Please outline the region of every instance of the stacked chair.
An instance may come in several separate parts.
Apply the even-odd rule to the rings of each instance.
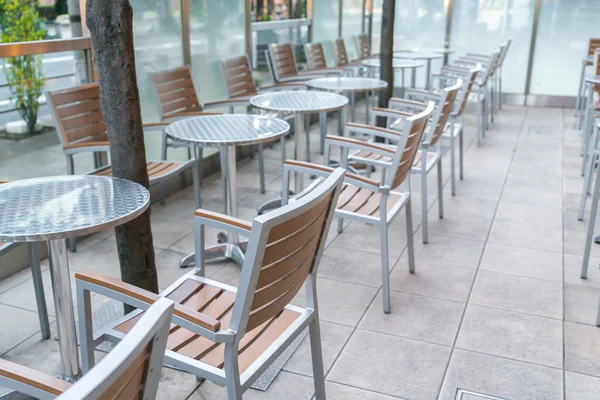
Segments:
[[[156,397],[168,334],[171,322],[174,303],[166,299],[159,299],[153,304],[130,332],[95,368],[89,369],[90,365],[84,371],[85,375],[74,384],[62,380],[10,362],[0,359],[0,386],[7,387],[23,394],[43,400],[55,399],[66,400],[129,399],[154,400]],[[89,348],[93,342],[92,336],[84,336],[85,340],[82,344],[82,348]],[[91,322],[91,315],[86,314],[85,318]]]
[[[578,93],[575,107],[577,112],[578,118],[578,126],[580,130],[584,118],[586,106],[585,83],[584,79],[586,74],[587,68],[593,66],[593,61],[588,59],[593,56],[596,50],[596,49],[600,47],[600,38],[591,38],[590,37],[586,54],[588,58],[582,59],[582,66],[578,88]]]
[[[144,319],[152,304],[165,297],[176,302],[170,328],[162,337],[166,342],[165,363],[226,387],[229,400],[241,399],[243,393],[305,329],[309,329],[316,399],[325,400],[325,391],[316,288],[317,270],[344,178],[344,171],[340,168],[333,171],[301,199],[255,219],[252,223],[200,209],[194,212],[195,236],[195,269],[179,279],[159,295],[146,291],[112,278],[89,272],[79,272],[75,275],[78,299],[79,330],[83,336],[82,355],[83,368],[86,372],[94,365],[94,346],[106,340],[113,342],[125,341]],[[249,238],[245,259],[237,288],[204,278],[204,247],[206,226],[236,233]],[[138,308],[126,316],[101,329],[99,336],[93,332],[91,320],[85,312],[90,309],[90,293],[97,293]],[[306,289],[306,307],[293,306],[290,302],[304,285]]]

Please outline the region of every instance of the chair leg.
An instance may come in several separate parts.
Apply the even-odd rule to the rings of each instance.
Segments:
[[[197,161],[198,181],[198,185],[201,186],[203,181],[203,148],[199,147],[197,151]]]
[[[325,137],[327,133],[326,130],[326,124],[327,114],[324,112],[319,113],[320,136],[320,154],[324,154],[325,142]]]
[[[413,274],[415,270],[414,249],[413,231],[412,218],[412,206],[411,201],[412,203],[410,196],[405,206],[406,210],[406,218],[407,240],[407,246],[409,266],[409,272]]]
[[[437,164],[437,178],[438,194],[438,198],[439,218],[443,220],[443,192],[442,171],[442,161],[441,156]]]
[[[312,361],[315,392],[315,400],[326,400],[324,370],[323,365],[321,341],[320,328],[317,314],[309,326],[309,331]]]
[[[382,286],[383,310],[385,314],[390,314],[390,297],[389,276],[388,243],[388,234],[387,223],[383,219],[380,223],[381,251],[381,264]]]
[[[258,143],[259,168],[260,190],[261,193],[265,193],[265,175],[264,164],[263,145]]]
[[[590,188],[590,184],[593,176],[594,170],[594,164],[597,156],[594,154],[588,156],[587,167],[585,172],[585,176],[583,189],[581,195],[579,211],[578,218],[579,222],[583,220],[585,213],[585,207]]]
[[[483,131],[483,101],[478,101],[477,114],[477,146],[480,147],[482,143]]]
[[[95,360],[93,340],[93,333],[92,316],[90,296],[90,290],[81,290],[78,286],[77,291],[77,302],[78,306],[77,310],[78,314],[79,334],[81,350],[82,364],[82,371],[85,375],[95,364]]]
[[[422,239],[424,244],[428,244],[428,222],[427,191],[427,173],[426,169],[422,166],[421,175],[421,191],[422,213]]]
[[[48,316],[44,290],[39,261],[39,258],[35,242],[31,242],[27,244],[33,280],[35,294],[42,338],[45,339],[49,339],[51,334],[50,331]]]
[[[77,242],[75,237],[71,238],[68,238],[67,241],[69,251],[73,253],[76,252],[76,244]]]
[[[461,125],[461,128],[459,132],[459,177],[462,181],[464,176],[463,171],[464,166],[463,159],[464,146],[463,139],[463,130]]]
[[[238,353],[238,343],[225,344],[225,358],[224,369],[226,380],[227,396],[228,400],[242,400],[242,391],[239,378]]]
[[[600,172],[596,174],[595,185],[594,183],[593,192],[592,201],[588,226],[588,230],[584,250],[584,254],[581,271],[581,279],[587,279],[587,273],[592,244],[595,225],[598,207],[598,202],[600,195]]]
[[[304,135],[306,156],[305,159],[307,162],[311,162],[311,158],[310,139],[310,114],[305,120],[305,124]]]
[[[491,84],[490,93],[490,109],[489,107],[490,122],[492,123],[494,122],[495,104],[495,94],[494,83],[492,80]]]
[[[455,171],[456,167],[455,160],[455,138],[453,132],[453,126],[455,125],[451,125],[450,149],[450,159],[451,165],[450,169],[451,175],[451,192],[452,196],[456,196],[456,182]]]
[[[341,218],[338,218],[338,224],[337,231],[338,233],[342,233],[343,231],[343,218],[339,217]]]

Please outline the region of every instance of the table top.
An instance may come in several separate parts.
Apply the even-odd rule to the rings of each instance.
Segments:
[[[587,83],[594,84],[600,84],[600,75],[595,75],[597,76],[585,76],[585,80]]]
[[[115,227],[132,220],[144,212],[150,204],[150,193],[141,185],[127,180],[101,176],[54,176],[14,181],[0,185],[0,241],[9,242],[26,242],[52,240],[84,235]]]
[[[379,79],[360,77],[326,77],[324,78],[318,78],[309,80],[305,83],[307,87],[315,89],[342,92],[361,92],[384,89],[388,86],[387,82]]]
[[[419,52],[394,52],[393,55],[394,58],[404,59],[417,60],[424,60],[439,59],[444,56],[440,52],[428,51],[421,51]]]
[[[424,62],[414,61],[408,61],[393,59],[393,68],[395,69],[412,68],[416,68],[424,66]],[[378,68],[380,67],[380,61],[377,57],[376,59],[369,59],[362,61],[362,65],[367,67]]]
[[[250,145],[272,140],[287,134],[290,130],[290,126],[285,120],[254,115],[231,114],[227,115],[202,116],[183,119],[173,123],[166,128],[166,132],[169,137],[177,141],[212,147],[231,145],[235,146]]]
[[[337,110],[346,106],[349,101],[347,97],[339,94],[318,91],[299,90],[295,91],[287,91],[271,92],[255,96],[250,99],[250,104],[256,108],[270,111],[283,112],[325,112]]]

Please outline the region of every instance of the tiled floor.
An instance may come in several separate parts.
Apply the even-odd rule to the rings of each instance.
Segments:
[[[405,222],[402,214],[392,223],[390,235],[392,314],[382,315],[379,264],[379,243],[372,227],[356,223],[349,224],[340,236],[332,229],[319,272],[318,290],[328,398],[337,400],[454,399],[459,389],[511,400],[590,400],[600,398],[600,329],[593,326],[600,292],[600,246],[594,246],[589,279],[583,282],[578,276],[587,224],[575,220],[582,183],[579,173],[578,136],[570,110],[505,106],[479,149],[473,144],[474,116],[471,109],[465,119],[468,148],[465,164],[465,180],[458,183],[457,196],[451,197],[448,183],[444,191],[445,218],[439,221],[434,193],[435,174],[430,177],[430,244],[421,244],[419,181],[413,178],[416,260],[416,274],[409,274],[405,253]],[[0,283],[0,353],[3,357],[49,373],[55,373],[60,369],[56,341],[40,341],[30,276],[26,270]],[[192,192],[188,188],[170,197],[165,206],[153,206],[152,219],[160,286],[164,288],[182,273],[177,264],[181,257],[192,249]],[[312,399],[313,391],[308,345],[303,343],[267,392],[247,391],[245,399]],[[266,195],[258,193],[257,160],[240,162],[240,216],[251,219],[258,204],[276,194],[280,185],[277,148],[266,151],[269,170]],[[110,232],[86,239],[70,259],[72,271],[89,269],[115,276],[119,275],[114,237]],[[164,368],[159,399],[223,399],[225,389],[207,382],[199,386],[194,377]],[[202,191],[205,207],[219,212],[223,209],[218,175],[206,178]],[[206,276],[235,285],[240,270],[232,264],[209,265]],[[474,400],[480,397],[466,393],[462,399]],[[313,135],[313,151],[318,147],[316,131]],[[97,296],[93,298],[96,308],[103,300]],[[446,156],[444,171],[447,178],[449,166]],[[322,161],[316,152],[312,158]]]

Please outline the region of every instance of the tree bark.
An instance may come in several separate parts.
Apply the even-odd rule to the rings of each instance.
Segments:
[[[109,139],[113,176],[130,180],[139,183],[148,188],[149,179],[146,167],[146,160],[142,121],[136,75],[133,38],[132,9],[129,0],[86,0],[86,22],[91,34],[92,45],[99,74],[101,108]],[[158,292],[158,285],[150,219],[150,208],[138,218],[115,229],[121,273],[123,281],[153,292]]]
[[[383,0],[382,11],[380,56],[380,79],[388,82],[387,88],[381,91],[379,97],[378,106],[382,108],[388,108],[389,100],[392,97],[394,88],[394,80],[393,59],[395,6],[395,0]],[[385,127],[385,118],[378,117],[376,122],[378,127]]]

